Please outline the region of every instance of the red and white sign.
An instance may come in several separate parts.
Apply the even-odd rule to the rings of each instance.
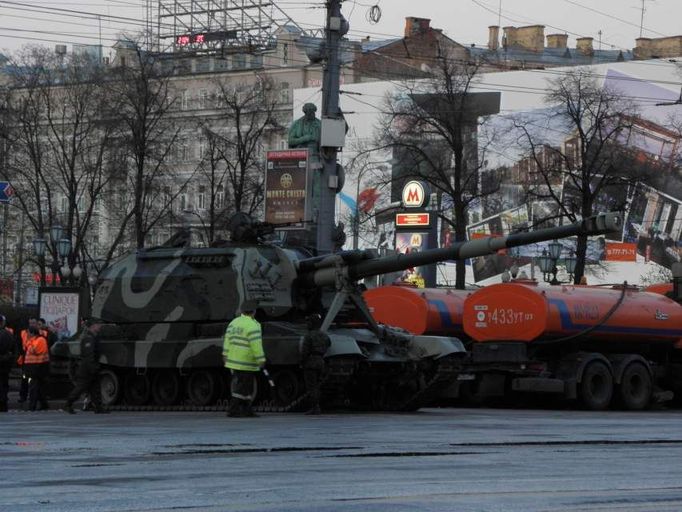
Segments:
[[[628,243],[606,242],[606,252],[605,257],[606,261],[636,262],[637,248],[637,244],[633,243]]]
[[[396,227],[419,226],[430,226],[430,213],[397,213],[396,216]]]
[[[409,181],[404,187],[402,193],[402,203],[405,208],[420,208],[426,204],[426,191],[424,185],[418,181]]]

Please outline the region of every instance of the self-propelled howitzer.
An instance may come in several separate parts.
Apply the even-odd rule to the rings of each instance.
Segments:
[[[464,346],[455,338],[414,335],[376,323],[368,311],[357,282],[362,278],[440,261],[490,254],[502,248],[579,234],[601,234],[617,228],[621,219],[616,214],[592,218],[573,225],[462,243],[447,249],[436,249],[416,254],[381,257],[370,251],[349,251],[316,258],[301,250],[263,243],[257,239],[258,230],[251,226],[233,241],[213,248],[161,247],[139,250],[120,258],[100,275],[91,315],[104,319],[101,361],[103,398],[108,405],[142,406],[151,402],[165,407],[186,402],[196,406],[213,405],[226,394],[228,374],[222,369],[222,335],[228,322],[237,315],[245,299],[258,301],[257,318],[263,326],[263,341],[269,369],[276,384],[273,392],[263,385],[257,401],[264,407],[290,411],[306,404],[301,375],[300,341],[306,330],[305,317],[316,312],[324,318],[323,329],[327,331],[333,344],[325,356],[329,373],[323,386],[323,399],[329,404],[378,409],[414,409],[424,404],[436,391],[456,378],[459,359],[464,353]],[[77,340],[55,344],[53,356],[77,357]]]

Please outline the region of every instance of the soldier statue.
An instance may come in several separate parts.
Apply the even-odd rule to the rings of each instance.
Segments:
[[[321,121],[315,115],[317,108],[315,104],[311,103],[306,103],[303,107],[304,116],[294,121],[292,124],[288,134],[288,140],[289,148],[305,148],[309,150],[309,155],[311,162],[317,163],[319,158],[319,147],[321,132]]]

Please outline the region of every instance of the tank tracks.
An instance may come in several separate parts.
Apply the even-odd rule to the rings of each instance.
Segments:
[[[107,406],[105,410],[112,411],[137,412],[164,411],[167,412],[226,412],[228,408],[228,402],[224,400],[219,400],[216,404],[207,406],[187,405],[180,404],[167,406],[155,405],[144,405],[138,406],[121,404],[117,405]],[[253,409],[257,412],[265,412],[278,413],[293,412],[307,395],[304,395],[290,404],[283,406],[275,404],[271,402],[261,402],[254,405]]]
[[[437,368],[433,375],[419,391],[397,405],[380,407],[374,410],[381,411],[402,412],[413,411],[428,404],[430,400],[434,399],[442,388],[453,382],[462,367],[458,358],[450,356],[439,359]],[[122,404],[107,406],[106,409],[110,411],[141,412],[156,411],[179,412],[227,412],[229,400],[220,399],[214,405],[200,406],[191,404],[163,405],[130,405]],[[305,392],[288,404],[283,405],[271,400],[258,401],[253,405],[254,412],[271,413],[302,412],[309,394]]]

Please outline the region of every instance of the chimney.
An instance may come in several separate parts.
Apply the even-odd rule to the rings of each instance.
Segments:
[[[545,43],[544,30],[544,25],[530,25],[532,26],[518,27],[515,31],[516,45],[520,47],[531,51],[540,53],[543,51]]]
[[[583,55],[587,56],[591,56],[594,54],[593,45],[593,37],[581,37],[576,39],[576,49]]]
[[[517,46],[516,41],[516,27],[511,26],[503,27],[502,46],[505,48]]]
[[[499,49],[499,33],[500,27],[494,25],[489,27],[489,36],[488,49],[493,51]]]
[[[430,19],[414,17],[406,17],[406,22],[405,26],[404,37],[407,38],[415,36],[422,35],[426,33],[430,30]]]
[[[547,42],[547,48],[552,48],[567,49],[568,34],[550,34],[546,36]]]
[[[540,53],[544,48],[544,25],[531,25],[533,26],[518,27],[508,26],[503,28],[503,47],[518,48]]]
[[[652,52],[652,38],[637,38],[635,41],[635,47],[633,50],[634,57],[639,60],[651,58]]]

